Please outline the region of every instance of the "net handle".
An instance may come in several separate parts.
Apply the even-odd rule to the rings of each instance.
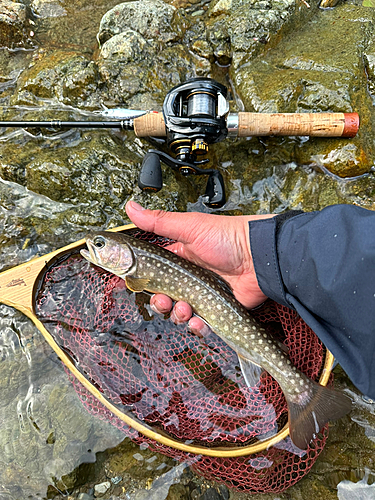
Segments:
[[[60,249],[6,271],[0,274],[0,303],[10,306],[15,308],[30,318],[60,359],[73,375],[94,397],[123,422],[146,437],[155,441],[162,445],[187,453],[212,457],[231,458],[250,455],[264,451],[280,442],[289,435],[288,423],[276,434],[271,438],[246,446],[228,447],[222,448],[218,447],[212,448],[185,443],[154,430],[137,419],[121,411],[103,396],[101,392],[82,375],[66,354],[55,341],[43,324],[37,317],[34,310],[34,298],[37,284],[41,274],[51,261],[84,244],[86,240],[82,239],[78,241]],[[334,360],[333,356],[327,348],[324,366],[319,382],[324,387],[328,382]],[[112,229],[115,232],[133,229],[136,225],[131,224]]]

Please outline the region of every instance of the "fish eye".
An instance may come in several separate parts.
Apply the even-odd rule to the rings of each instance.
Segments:
[[[100,236],[96,236],[93,240],[93,243],[96,248],[100,249],[104,247],[105,245],[105,241],[104,237]]]

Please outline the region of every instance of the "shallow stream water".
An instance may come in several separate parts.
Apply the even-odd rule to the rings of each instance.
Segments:
[[[130,442],[118,428],[89,412],[83,407],[60,361],[31,322],[22,313],[0,304],[1,401],[0,406],[0,500],[64,498],[87,500],[94,497],[127,499],[184,500],[245,500],[250,496],[202,479],[182,464]],[[3,228],[0,235],[0,269],[4,270],[77,240],[89,228],[121,225],[127,221],[123,206],[131,196],[151,207],[208,211],[196,193],[204,190],[203,182],[177,177],[168,171],[164,176],[169,191],[159,198],[131,190],[136,178],[133,168],[150,145],[127,134],[85,130],[53,131],[3,129],[0,139],[0,221]],[[250,138],[245,140],[216,145],[210,151],[211,160],[219,166],[225,178],[228,200],[221,212],[229,214],[280,212],[291,208],[318,209],[333,203],[351,203],[374,209],[375,176],[371,168],[353,177],[344,178],[328,169],[334,156],[325,154],[320,143],[303,138]],[[48,64],[43,81],[33,80],[31,69],[47,59],[60,68],[65,57],[77,57],[77,66],[84,60],[97,60],[99,50],[96,36],[102,16],[119,1],[58,0],[30,4],[39,8],[39,14],[32,13],[27,46],[19,50],[0,48],[0,105],[4,118],[44,119],[93,117],[106,106],[116,105],[110,92],[100,101],[95,99],[81,109],[77,102],[49,94],[48,89],[62,73],[52,75]],[[252,496],[257,500],[319,500],[366,500],[375,497],[375,403],[362,398],[341,371],[337,368],[336,383],[350,392],[356,403],[351,415],[332,425],[327,444],[308,476],[284,493]],[[224,45],[210,76],[231,87]],[[186,3],[181,0],[173,5],[185,7],[186,15],[197,20],[208,7],[208,1]],[[331,17],[336,11],[325,11],[310,24],[301,28],[304,38],[321,22],[328,28]],[[77,83],[66,78],[66,86],[83,101],[87,97]],[[314,143],[318,149],[312,161],[305,161],[305,149],[314,150]],[[239,109],[246,104],[232,91],[233,106]],[[364,10],[357,20],[365,28],[369,22]],[[88,71],[84,65],[82,81],[92,86]],[[337,140],[337,159],[344,163],[341,143]],[[369,128],[365,128],[369,145],[375,140]],[[349,143],[343,147],[350,159],[353,151]],[[278,54],[276,46],[269,59],[269,65]],[[122,169],[130,171],[125,183]],[[107,178],[101,171],[102,166],[109,170]],[[66,165],[76,169],[73,176]],[[371,167],[374,163],[371,156],[367,160]],[[327,33],[327,40],[332,43],[331,33]],[[252,158],[250,172],[247,156]],[[306,46],[306,58],[312,46]],[[264,77],[258,62],[260,79]],[[352,9],[361,7],[353,1]],[[94,487],[103,484],[102,492]],[[162,96],[165,88],[156,90]]]

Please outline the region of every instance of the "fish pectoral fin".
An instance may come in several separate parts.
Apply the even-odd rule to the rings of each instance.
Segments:
[[[134,292],[141,292],[147,289],[147,286],[150,280],[146,278],[139,278],[132,276],[126,276],[125,279],[126,284],[127,288]]]
[[[254,387],[258,384],[260,377],[264,370],[262,367],[248,358],[245,357],[238,353],[238,358],[242,373],[247,385],[250,387]]]

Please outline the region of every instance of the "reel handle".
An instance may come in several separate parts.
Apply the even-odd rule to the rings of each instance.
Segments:
[[[224,205],[226,201],[225,188],[224,181],[222,175],[219,171],[213,171],[209,176],[207,183],[205,194],[203,198],[205,205],[211,208],[220,208]]]
[[[278,135],[281,136],[304,136],[327,137],[354,137],[357,133],[359,129],[359,115],[356,113],[253,113],[241,112],[239,113],[230,113],[227,118],[228,130],[228,135],[233,137],[264,136]],[[163,137],[167,136],[163,114],[156,112],[151,112],[134,119],[134,128],[135,134],[139,137],[153,136],[156,137]]]

